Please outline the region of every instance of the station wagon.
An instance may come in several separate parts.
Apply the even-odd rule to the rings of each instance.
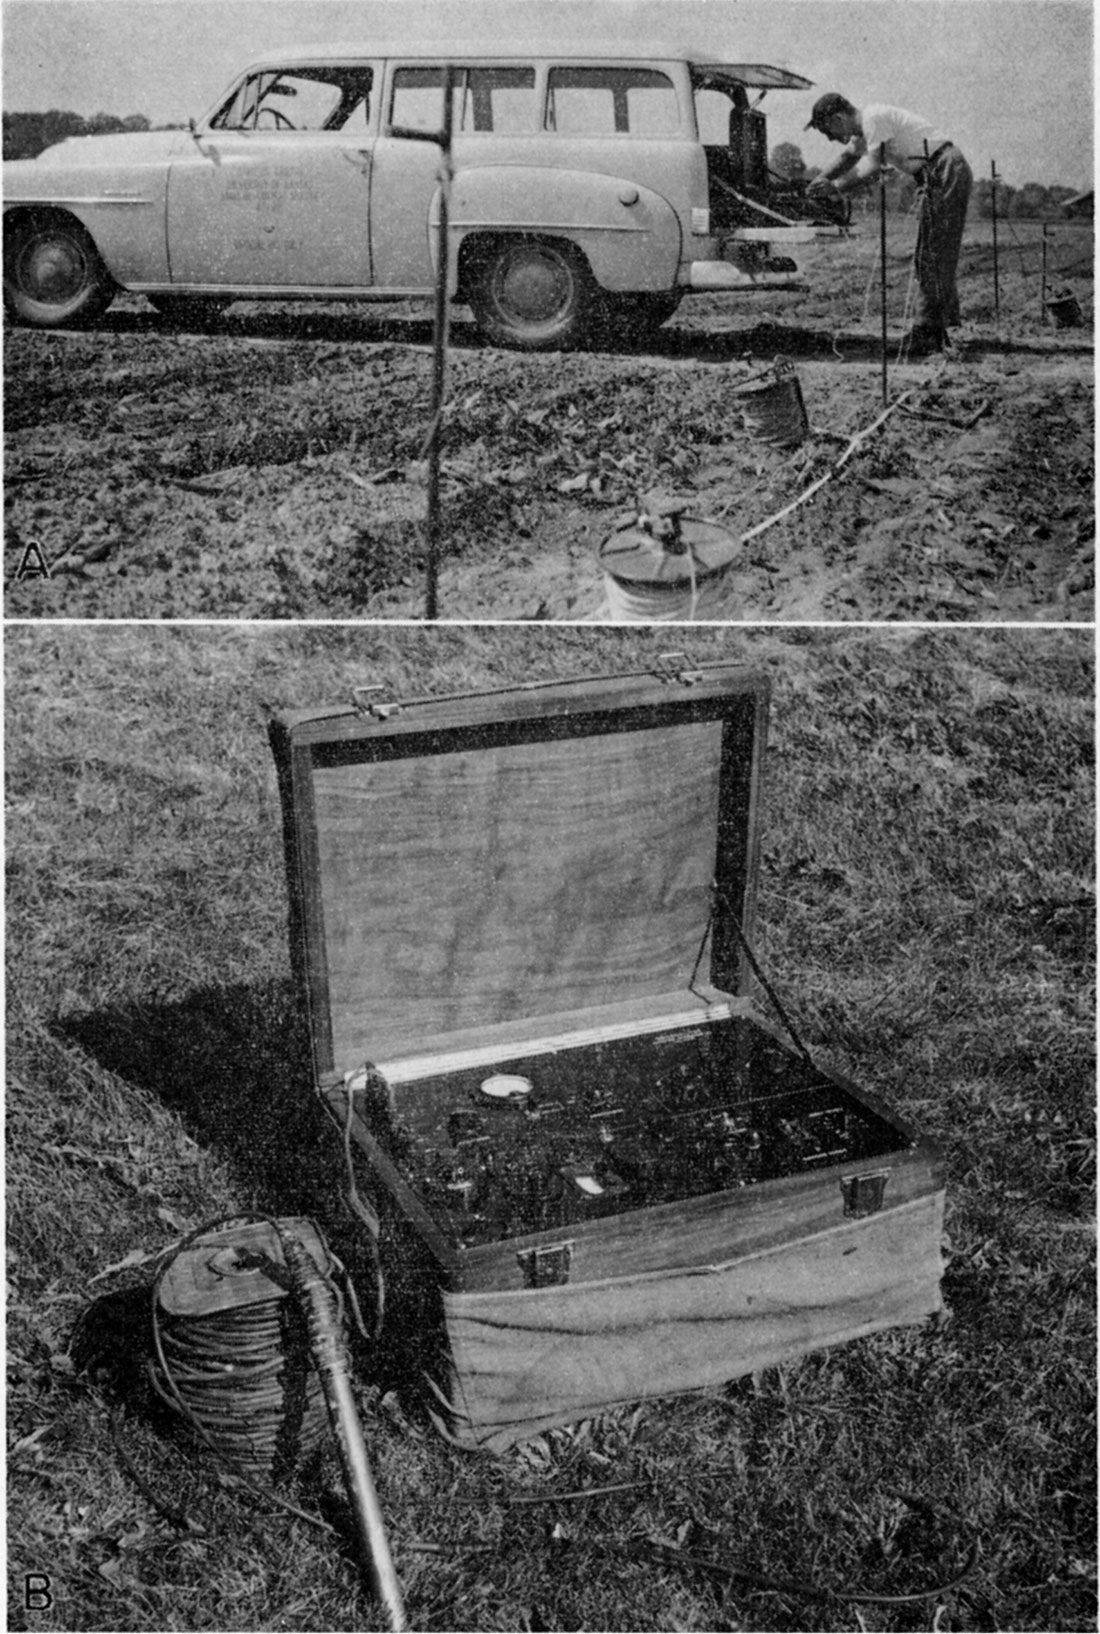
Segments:
[[[370,48],[309,47],[267,56],[248,67],[190,129],[69,138],[36,158],[5,164],[5,304],[19,322],[45,328],[90,321],[103,312],[119,290],[143,294],[164,314],[215,312],[235,300],[391,300],[431,296],[438,264],[440,207],[444,66],[440,57],[374,55]],[[684,57],[528,57],[512,54],[450,59],[453,178],[448,203],[448,295],[471,308],[482,333],[495,343],[530,349],[563,348],[620,322],[645,329],[663,323],[688,293],[805,287],[789,248],[831,228],[823,205],[769,174],[763,96],[769,89],[808,90],[812,82],[785,69]]]

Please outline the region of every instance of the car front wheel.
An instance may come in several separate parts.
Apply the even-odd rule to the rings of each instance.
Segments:
[[[55,328],[94,320],[109,307],[117,287],[105,268],[90,237],[76,221],[56,217],[28,221],[14,225],[5,236],[4,261],[5,304],[21,322],[34,327]]]
[[[565,348],[581,342],[596,305],[597,288],[582,255],[569,246],[547,240],[518,238],[500,241],[481,257],[472,281],[470,301],[476,321],[488,339],[497,344],[532,351]]]

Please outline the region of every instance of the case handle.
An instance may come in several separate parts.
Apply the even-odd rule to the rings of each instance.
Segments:
[[[379,694],[387,695],[389,690],[386,684],[381,682],[352,687],[352,705],[357,712],[384,721],[399,713],[402,705],[390,696],[375,697],[370,695]]]
[[[676,683],[686,686],[695,685],[703,679],[703,670],[689,667],[686,655],[683,651],[668,651],[658,654],[654,666],[654,671],[660,680],[669,684]]]

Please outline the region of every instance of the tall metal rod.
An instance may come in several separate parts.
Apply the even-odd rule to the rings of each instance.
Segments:
[[[994,293],[995,321],[999,323],[999,273],[998,250],[997,217],[997,186],[998,180],[995,161],[991,161],[991,205]]]
[[[439,566],[442,549],[442,526],[439,491],[439,472],[448,334],[448,303],[447,299],[449,210],[452,173],[453,101],[452,94],[453,74],[451,64],[445,64],[443,71],[443,120],[440,136],[441,149],[438,253],[434,325],[431,415],[431,437],[428,460],[428,549],[426,603],[426,618],[434,621],[438,616],[438,588]]]
[[[886,220],[886,201],[885,146],[884,142],[879,149],[879,207],[880,229],[880,297],[882,372],[882,398],[884,405],[888,402],[887,321]]]
[[[1045,320],[1046,314],[1047,282],[1048,268],[1048,244],[1049,226],[1044,223],[1042,229],[1041,282],[1040,321]]]
[[[439,566],[442,553],[442,525],[439,490],[439,474],[448,336],[448,313],[447,288],[449,265],[449,211],[452,168],[454,69],[450,63],[443,66],[443,113],[441,130],[433,132],[391,125],[385,133],[395,138],[433,142],[441,148],[439,216],[433,345],[433,360],[429,431],[426,448],[428,462],[427,573],[425,616],[429,620],[437,620]]]
[[[372,1476],[350,1382],[346,1349],[336,1295],[301,1244],[291,1237],[284,1244],[284,1255],[295,1279],[309,1335],[313,1359],[322,1384],[345,1479],[347,1493],[377,1595],[386,1615],[388,1627],[397,1634],[404,1634],[408,1627],[400,1582],[391,1555],[381,1507]]]

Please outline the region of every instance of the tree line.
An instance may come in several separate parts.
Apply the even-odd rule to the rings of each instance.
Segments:
[[[52,109],[45,112],[2,112],[3,160],[34,158],[45,149],[69,137],[147,131],[153,127],[145,115],[135,114],[122,118],[104,112],[85,117],[70,111]]]
[[[996,188],[996,212],[998,219],[1065,220],[1063,208],[1066,201],[1077,196],[1079,189],[1059,185],[1047,186],[1031,182],[1017,188],[1006,184],[998,177]],[[806,165],[798,145],[791,143],[780,143],[771,153],[769,163],[772,172],[789,180],[808,182],[820,173],[820,168]],[[888,210],[905,212],[912,208],[918,186],[912,177],[895,172],[887,176],[886,203]],[[994,185],[991,177],[975,178],[970,209],[980,219],[992,219]],[[855,208],[877,208],[877,187],[872,194],[857,195],[853,202]]]

